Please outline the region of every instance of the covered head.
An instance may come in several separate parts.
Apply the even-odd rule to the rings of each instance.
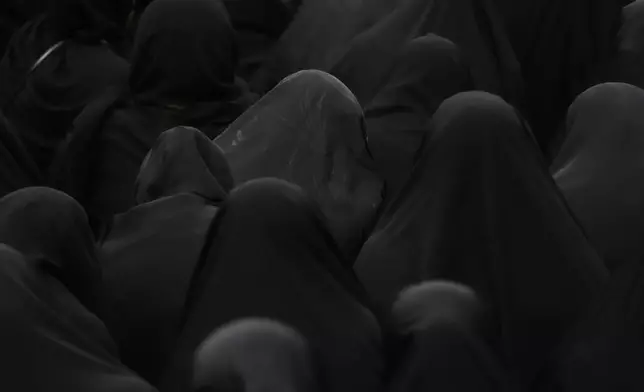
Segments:
[[[295,329],[273,320],[249,318],[233,321],[215,330],[201,345],[195,353],[193,388],[197,391],[205,391],[236,390],[250,392],[313,392],[318,388],[311,353],[306,339]]]
[[[222,201],[234,185],[230,168],[222,150],[209,139],[200,131],[194,128],[181,126],[170,129],[161,134],[144,160],[135,185],[136,203],[140,204],[180,193],[193,193],[213,201]]]
[[[220,0],[156,0],[148,6],[140,19],[135,38],[129,85],[137,100],[148,103],[180,105],[217,101],[228,101],[240,94],[235,82],[235,70],[237,63],[237,50],[235,34],[224,6]]]
[[[38,187],[32,187],[19,190],[9,194],[0,200],[0,242],[8,244],[29,258],[43,261],[43,266],[66,286],[83,304],[91,309],[95,304],[95,290],[100,282],[101,272],[97,257],[93,235],[83,208],[71,197],[64,193],[50,188]]]
[[[365,124],[361,106],[348,88],[332,75],[319,71],[309,70],[299,72],[288,77],[236,120],[214,141],[224,150],[237,183],[264,177],[276,177],[298,185],[317,201],[329,222],[332,233],[349,258],[353,258],[363,242],[365,233],[369,233],[382,199],[383,181],[375,172],[374,163],[367,146]]]

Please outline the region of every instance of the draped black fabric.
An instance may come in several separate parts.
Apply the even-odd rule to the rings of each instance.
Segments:
[[[254,74],[261,66],[265,58],[293,18],[293,12],[283,0],[223,0],[229,15],[233,27],[236,31],[239,45],[239,61],[238,74],[245,80],[250,80]]]
[[[367,308],[369,300],[351,269],[342,263],[337,249],[323,223],[322,213],[312,200],[298,187],[278,179],[260,179],[250,181],[233,191],[221,209],[209,258],[214,260],[200,275],[194,301],[190,307],[183,332],[172,362],[165,372],[164,382],[160,386],[161,391],[185,391],[189,385],[192,372],[191,359],[195,349],[214,329],[239,318],[252,317],[270,318],[296,328],[310,343],[312,352],[320,370],[320,389],[326,391],[379,391],[383,370],[381,332],[376,319]]]
[[[539,390],[568,392],[585,391],[593,392],[608,391],[641,391],[644,387],[644,374],[641,370],[644,365],[644,337],[642,333],[644,326],[644,267],[641,262],[627,262],[617,268],[614,272],[609,283],[599,298],[571,332],[559,350],[546,374]]]
[[[276,392],[291,391],[314,392],[318,390],[314,363],[308,341],[297,330],[278,322],[266,319],[249,318],[233,321],[215,330],[199,347],[195,352],[193,385],[197,390],[210,388],[215,391],[230,391],[234,390]],[[234,382],[238,382],[237,389],[230,387]]]
[[[62,166],[67,167],[60,176],[71,180],[74,197],[81,201],[92,218],[100,222],[133,206],[134,184],[141,162],[162,131],[181,125],[196,127],[212,138],[216,136],[251,104],[253,98],[235,82],[236,51],[233,32],[224,7],[218,0],[156,0],[145,11],[137,31],[129,83],[131,93],[89,107],[77,120],[76,128],[67,150],[61,153]]]
[[[374,233],[363,249],[355,267],[372,296],[388,304],[401,288],[419,281],[445,279],[463,283],[473,288],[491,308],[495,323],[495,346],[506,364],[527,383],[531,382],[552,347],[606,279],[607,273],[600,259],[574,220],[549,173],[535,143],[513,108],[498,97],[482,92],[459,93],[443,102],[431,121],[432,135],[425,144],[410,180],[399,195],[383,214]]]
[[[516,105],[521,102],[523,91],[520,66],[510,42],[494,0],[437,0],[434,9],[429,12],[420,29],[419,35],[433,33],[448,39],[457,45],[463,55],[463,59],[470,69],[473,81],[476,89],[499,95],[509,102]]]
[[[180,193],[193,193],[213,202],[221,202],[234,186],[234,182],[230,168],[222,150],[209,139],[198,129],[186,127],[176,127],[161,134],[144,161],[136,181],[136,200],[139,204]]]
[[[622,13],[622,24],[618,35],[619,43],[619,52],[617,60],[613,65],[615,72],[615,76],[609,81],[618,81],[628,83],[636,86],[640,88],[644,88],[644,74],[640,71],[644,65],[644,1],[638,0],[632,2],[623,8]]]
[[[540,145],[545,148],[559,122],[563,121],[568,107],[576,96],[592,85],[611,77],[611,75],[602,75],[601,67],[617,55],[618,40],[617,36],[621,22],[622,1],[610,0],[578,0],[564,1],[542,0],[521,1],[511,0],[494,0],[504,18],[510,40],[520,63],[525,83],[526,100],[523,109],[528,116]]]
[[[87,307],[93,310],[96,302],[96,288],[101,278],[101,271],[97,258],[94,240],[86,215],[81,206],[71,197],[55,189],[40,187],[22,188],[0,199],[0,243],[4,243],[18,250],[28,257],[42,259],[47,268]]]
[[[154,388],[139,378],[119,362],[115,346],[102,322],[84,307],[72,293],[53,275],[45,268],[41,268],[31,259],[26,259],[18,252],[4,245],[0,245],[0,338],[1,342],[0,361],[3,365],[0,371],[0,384],[3,390],[19,392],[41,391],[98,392],[153,392]]]
[[[6,0],[0,3],[0,54],[4,54],[6,48],[13,34],[28,20],[42,12],[45,8],[45,4],[46,0]]]
[[[0,64],[0,107],[6,117],[16,130],[41,170],[45,171],[52,160],[58,146],[70,130],[74,119],[84,108],[87,104],[111,86],[125,84],[127,79],[128,65],[126,61],[113,52],[109,45],[100,41],[80,41],[68,35],[60,33],[50,17],[45,15],[26,24],[14,35]],[[60,43],[35,69],[31,69],[47,51]]]
[[[370,150],[373,155],[380,173],[384,177],[387,188],[387,200],[391,200],[400,190],[411,173],[415,162],[416,153],[427,135],[429,121],[443,100],[459,92],[470,90],[473,86],[467,66],[462,62],[460,52],[454,44],[443,38],[433,35],[429,35],[414,40],[405,46],[397,59],[396,67],[387,85],[380,92],[365,111]]]
[[[231,174],[221,151],[196,129],[179,128],[164,132],[142,166],[138,184],[139,202],[146,202],[116,217],[102,246],[104,261],[101,315],[120,348],[123,362],[153,384],[158,383],[161,370],[171,352],[180,331],[193,280],[209,260],[207,254],[212,235],[211,226],[217,211],[216,204],[223,201],[232,187]]]
[[[338,80],[329,74],[319,71],[301,71],[287,78],[242,115],[215,141],[225,152],[236,183],[263,177],[275,177],[289,181],[299,186],[316,199],[329,221],[333,233],[350,262],[354,259],[372,227],[378,207],[382,199],[383,182],[376,173],[373,160],[367,147],[364,119],[361,107],[351,92]]]
[[[0,114],[0,198],[9,193],[22,188],[35,185],[42,184],[42,178],[33,160],[24,147],[21,141],[6,120]]]
[[[644,235],[644,187],[641,182],[644,171],[644,115],[641,110],[644,100],[644,90],[623,83],[607,83],[590,88],[579,96],[570,108],[564,142],[551,167],[554,178],[589,238],[611,270],[623,262],[644,260],[644,246],[641,240]]]

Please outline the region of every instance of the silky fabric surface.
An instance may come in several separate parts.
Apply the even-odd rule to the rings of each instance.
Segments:
[[[123,85],[127,82],[128,64],[126,60],[118,56],[107,43],[96,40],[77,40],[72,33],[63,33],[48,15],[44,15],[28,23],[15,33],[0,64],[0,83],[3,87],[0,93],[0,108],[21,137],[28,151],[32,155],[41,171],[45,171],[51,162],[56,150],[72,127],[74,119],[84,109],[86,105],[110,87]],[[63,44],[56,49],[32,71],[34,64],[51,48],[59,42]]]
[[[315,370],[308,342],[299,332],[288,326],[273,320],[249,318],[231,322],[214,331],[196,350],[194,358],[194,374],[193,385],[196,390],[211,388],[215,391],[236,389],[225,387],[236,382],[241,386],[238,390],[249,392],[313,392],[317,390],[317,381],[315,377]]]
[[[214,144],[198,129],[186,127],[176,127],[161,134],[144,161],[136,181],[136,200],[139,204],[180,193],[193,193],[213,202],[218,202],[223,200],[235,184],[227,161],[222,150]]]
[[[551,167],[554,178],[589,238],[611,270],[626,261],[643,261],[644,249],[641,238],[644,233],[644,188],[640,185],[644,170],[644,118],[640,109],[644,102],[644,90],[623,83],[607,83],[590,88],[578,97],[570,108],[568,115],[566,137]]]
[[[643,302],[644,298],[644,266],[639,262],[625,262],[613,272],[611,279],[599,298],[571,331],[557,353],[540,389],[544,391],[588,391],[592,392],[609,391],[641,391],[644,387],[644,374],[640,371],[644,365],[644,338],[641,331],[644,326]]]
[[[97,257],[95,243],[85,213],[80,205],[71,197],[55,189],[40,187],[29,187],[13,192],[0,199],[0,243],[4,243],[18,250],[30,258],[42,258],[47,266],[87,308],[93,311],[96,301],[96,286],[100,282],[101,272]]]
[[[104,259],[101,315],[120,348],[123,362],[153,384],[158,382],[163,367],[177,339],[189,299],[192,282],[208,260],[206,256],[212,236],[211,227],[217,212],[216,205],[224,200],[233,185],[229,169],[220,150],[196,129],[177,128],[163,133],[141,168],[138,186],[138,201],[143,203],[125,213],[116,216],[109,233],[102,244]]]
[[[7,121],[0,114],[0,198],[13,191],[26,187],[42,184],[42,178],[32,158],[24,147],[20,139],[11,128]]]
[[[601,260],[582,233],[550,176],[536,145],[514,109],[498,97],[482,92],[459,93],[444,101],[432,119],[432,135],[425,144],[410,180],[394,201],[384,212],[372,236],[365,245],[355,265],[356,271],[373,297],[389,304],[397,292],[408,285],[425,280],[444,279],[466,284],[476,291],[489,306],[495,323],[494,345],[505,364],[527,384],[531,383],[553,346],[606,280],[607,272]]]
[[[429,35],[414,40],[405,46],[398,57],[395,70],[388,83],[365,110],[369,140],[369,148],[387,185],[387,200],[391,200],[400,190],[412,172],[417,151],[422,145],[424,138],[428,137],[427,131],[429,122],[442,101],[457,93],[473,89],[468,67],[462,62],[460,52],[454,44],[443,38],[433,35]]]
[[[321,213],[312,200],[298,187],[277,179],[261,179],[251,181],[234,190],[222,207],[217,223],[215,239],[208,257],[213,260],[200,275],[195,296],[188,313],[185,326],[171,365],[166,370],[164,380],[159,389],[163,391],[184,391],[189,386],[192,372],[190,360],[196,347],[216,328],[240,318],[251,317],[269,318],[295,328],[309,341],[314,359],[320,370],[320,391],[379,391],[384,362],[380,329],[375,317],[367,308],[369,299],[351,269],[342,264],[339,253],[324,225]]]
[[[161,132],[180,125],[197,127],[211,139],[216,136],[251,104],[251,98],[235,82],[236,51],[233,31],[222,4],[217,0],[155,0],[146,10],[140,21],[135,41],[129,94],[105,103],[98,103],[87,110],[78,118],[75,134],[63,156],[71,167],[82,167],[84,175],[68,175],[76,183],[74,196],[81,201],[93,219],[103,221],[134,206],[134,185],[141,163]]]
[[[301,187],[319,203],[331,226],[331,230],[350,262],[354,259],[372,227],[382,196],[383,182],[375,172],[374,163],[367,146],[364,119],[361,107],[353,95],[342,83],[332,76],[320,71],[301,71],[287,78],[235,121],[215,142],[224,150],[236,183],[240,184],[248,180],[263,177],[274,177],[284,179]]]
[[[114,344],[101,321],[84,307],[72,293],[45,269],[40,268],[31,260],[27,260],[18,252],[4,245],[0,245],[0,337],[3,349],[0,353],[0,362],[3,366],[0,374],[2,389],[18,392],[43,391],[47,390],[81,392],[153,392],[154,389],[121,364]]]
[[[613,80],[613,75],[604,75],[602,71],[603,65],[617,55],[618,40],[623,2],[612,0],[578,0],[566,1],[532,0],[517,1],[511,0],[494,0],[505,22],[509,39],[520,63],[525,86],[526,99],[521,109],[526,114],[532,125],[535,135],[541,146],[545,147],[554,134],[559,123],[564,121],[567,108],[578,94],[596,83]]]

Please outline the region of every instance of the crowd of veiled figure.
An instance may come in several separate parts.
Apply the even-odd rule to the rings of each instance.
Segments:
[[[644,185],[644,73],[644,1],[568,1],[436,0],[364,1],[155,0],[151,2],[59,0],[44,5],[34,1],[7,44],[0,71],[0,389],[9,391],[130,392],[260,392],[644,391]]]

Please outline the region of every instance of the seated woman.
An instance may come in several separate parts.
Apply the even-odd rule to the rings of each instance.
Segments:
[[[379,391],[384,373],[384,359],[379,324],[371,310],[368,297],[350,267],[342,263],[341,255],[325,225],[323,216],[316,204],[301,188],[278,179],[260,179],[247,182],[234,190],[223,204],[216,225],[216,233],[209,256],[213,261],[201,272],[172,361],[165,371],[160,391],[188,391],[193,372],[191,359],[196,348],[213,330],[240,318],[253,317],[268,318],[291,326],[296,329],[308,340],[314,360],[319,371],[319,390],[335,392]]]
[[[419,159],[408,183],[383,213],[373,234],[363,249],[355,265],[356,271],[373,297],[385,304],[391,304],[400,290],[409,285],[428,280],[445,279],[462,283],[472,288],[490,306],[495,325],[494,346],[506,366],[528,386],[532,383],[554,345],[607,279],[607,272],[602,262],[577,225],[550,175],[534,140],[513,107],[494,95],[481,92],[459,93],[444,101],[435,114]]]
[[[314,392],[318,390],[318,381],[308,341],[297,331],[286,325],[272,320],[250,318],[233,321],[213,331],[196,350],[194,364],[193,391],[230,391],[235,390],[273,392]]]
[[[237,58],[234,34],[225,9],[219,0],[157,0],[148,6],[140,20],[135,40],[129,84],[130,93],[113,102],[99,103],[88,108],[77,121],[75,132],[66,150],[62,152],[60,166],[55,177],[60,187],[82,203],[93,221],[103,222],[135,205],[133,194],[135,180],[144,157],[162,132],[173,127],[182,125],[198,127],[210,138],[214,137],[247,108],[251,101],[243,86],[236,83],[235,71]]]
[[[106,324],[120,349],[123,362],[151,383],[157,383],[163,366],[176,342],[191,295],[193,281],[211,260],[208,256],[210,244],[214,235],[213,224],[218,212],[217,205],[224,201],[233,186],[231,174],[222,152],[202,132],[191,128],[180,127],[166,131],[161,135],[143,163],[136,185],[136,198],[139,205],[122,214],[116,216],[105,238],[100,241],[103,258],[103,281],[99,314]]]
[[[127,17],[132,7],[131,0],[47,0],[46,12],[27,23],[15,33],[0,64],[0,108],[22,139],[28,152],[32,155],[40,171],[46,172],[60,144],[71,130],[74,118],[94,99],[102,94],[108,87],[126,85],[128,70],[128,62],[115,53],[113,45],[117,45],[124,35]]]
[[[394,321],[397,326],[397,332],[405,337],[389,387],[388,391],[413,392],[422,392],[432,390],[444,392],[491,391],[518,391],[511,387],[510,379],[485,341],[484,326],[486,311],[485,307],[475,293],[468,287],[453,282],[431,281],[409,287],[401,292],[392,309]]]
[[[427,126],[433,115],[443,101],[457,93],[473,89],[473,85],[468,67],[463,63],[459,49],[449,40],[431,34],[412,41],[403,48],[397,59],[396,67],[387,84],[365,110],[369,148],[373,155],[380,173],[384,176],[387,189],[387,201],[391,200],[400,190],[411,174],[419,150],[427,133]]]
[[[248,180],[265,177],[273,177],[286,180],[300,186],[317,201],[329,222],[331,231],[344,253],[347,263],[353,261],[371,229],[382,198],[383,182],[376,173],[373,160],[368,150],[364,119],[361,107],[351,92],[339,80],[324,72],[311,70],[299,72],[287,78],[241,116],[215,141],[225,152],[236,183],[240,184]]]
[[[644,90],[623,83],[608,83],[592,87],[580,95],[569,109],[566,130],[563,143],[551,166],[551,171],[556,182],[582,227],[610,270],[615,270],[621,263],[633,261],[644,261],[644,186],[641,181],[644,175],[644,118],[640,109],[644,103]]]
[[[1,374],[0,381],[3,390],[20,391],[34,391],[49,390],[79,392],[154,392],[153,388],[120,363],[117,348],[104,325],[94,313],[97,287],[100,282],[100,267],[96,258],[93,239],[86,216],[78,203],[63,193],[47,188],[26,188],[0,199],[0,242],[21,250],[24,256],[8,246],[0,245],[0,316],[1,362],[7,364]]]

